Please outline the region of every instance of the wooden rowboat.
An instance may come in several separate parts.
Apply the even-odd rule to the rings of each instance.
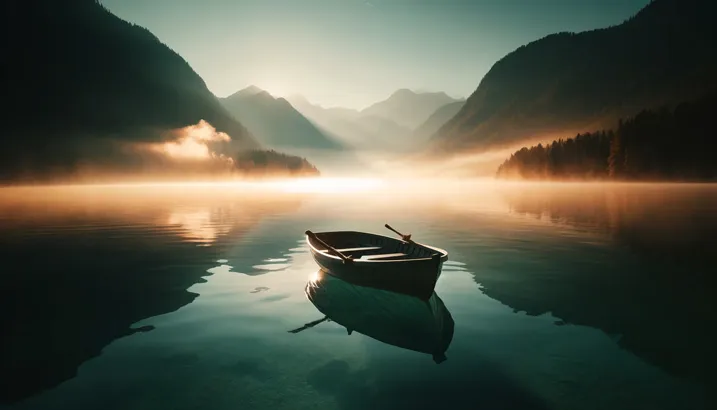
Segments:
[[[320,271],[318,275],[306,285],[305,292],[312,304],[326,317],[291,331],[297,333],[325,321],[330,320],[346,328],[349,335],[354,331],[393,346],[431,355],[437,364],[446,360],[445,353],[451,343],[454,332],[454,320],[441,299],[434,291],[427,301],[403,294],[355,285]]]
[[[402,236],[400,240],[381,235],[354,231],[312,232],[306,230],[307,240],[313,258],[324,271],[354,284],[397,292],[415,296],[423,300],[429,300],[441,273],[442,264],[447,260],[448,253],[442,249],[414,242],[410,235],[404,235],[387,225],[385,226]]]

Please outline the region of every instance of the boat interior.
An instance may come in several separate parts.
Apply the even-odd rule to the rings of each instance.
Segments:
[[[393,260],[429,258],[440,252],[415,243],[405,242],[400,240],[377,235],[368,234],[359,232],[348,232],[330,232],[316,233],[317,237],[343,254],[350,257],[355,260],[371,261],[374,260]],[[317,248],[320,252],[328,252],[322,244],[312,241],[312,245]]]

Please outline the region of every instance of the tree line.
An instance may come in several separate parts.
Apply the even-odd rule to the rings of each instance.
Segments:
[[[296,156],[284,154],[273,150],[248,150],[238,154],[235,159],[235,166],[237,170],[250,174],[264,173],[267,174],[287,174],[296,176],[301,175],[307,175],[316,176],[320,175],[319,170],[304,158]]]
[[[697,100],[682,103],[673,108],[664,107],[652,110],[644,110],[632,117],[620,120],[616,129],[580,134],[573,138],[556,140],[546,145],[539,144],[529,148],[525,147],[514,153],[498,168],[497,177],[504,178],[548,179],[661,180],[710,180],[717,179],[716,141],[713,120],[717,107],[717,92],[713,92]]]

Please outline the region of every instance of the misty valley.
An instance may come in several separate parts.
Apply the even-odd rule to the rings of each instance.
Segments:
[[[124,0],[11,0],[6,7],[7,36],[0,180],[0,272],[5,297],[1,298],[0,409],[484,409],[713,409],[717,404],[717,278],[717,184],[716,138],[712,122],[717,103],[717,53],[713,3],[707,0],[539,1],[246,0],[193,2]]]
[[[623,23],[602,29],[551,35],[518,48],[495,63],[468,98],[402,88],[362,109],[316,104],[298,93],[278,97],[254,84],[218,99],[187,61],[144,28],[117,17],[100,1],[85,0],[69,3],[48,1],[11,3],[12,24],[19,31],[31,27],[32,35],[9,42],[9,54],[21,56],[8,66],[6,96],[14,103],[4,110],[6,143],[0,157],[0,180],[6,184],[49,183],[98,183],[134,180],[241,179],[272,176],[311,176],[340,172],[383,174],[388,170],[421,171],[433,176],[472,175],[551,179],[715,180],[715,163],[705,153],[714,148],[709,119],[714,106],[716,54],[712,42],[715,36],[705,1],[655,0]],[[440,164],[458,157],[476,157],[457,168],[444,168]],[[516,150],[534,144],[548,152],[531,151],[531,159]],[[585,137],[602,131],[607,137]],[[554,140],[565,140],[565,145],[550,145]],[[501,154],[480,158],[497,150]]]

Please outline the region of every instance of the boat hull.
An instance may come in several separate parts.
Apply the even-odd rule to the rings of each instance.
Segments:
[[[425,256],[401,260],[363,260],[359,259],[347,261],[323,251],[307,237],[312,256],[323,271],[353,284],[392,291],[417,297],[423,300],[427,300],[431,297],[437,281],[440,276],[443,262],[447,259],[447,253],[437,248],[433,248],[418,244],[410,245],[427,249]],[[393,246],[400,248],[408,244],[392,239],[374,235],[380,239],[370,238],[374,243],[381,240],[395,241],[397,243],[379,243],[388,247]],[[364,245],[367,243],[356,243],[355,245]]]

